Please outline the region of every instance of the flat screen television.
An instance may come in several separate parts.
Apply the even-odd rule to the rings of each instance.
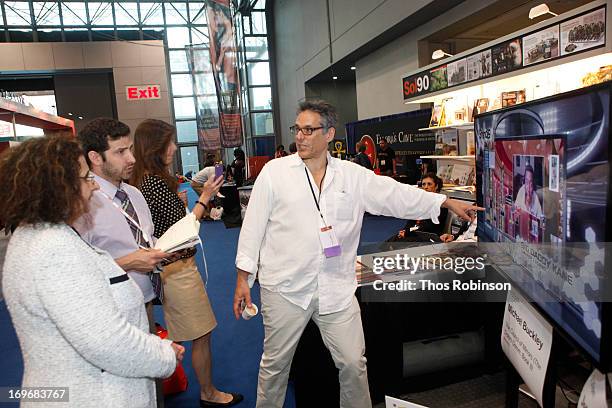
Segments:
[[[612,215],[610,197],[610,97],[612,85],[609,82],[479,115],[475,117],[477,202],[487,210],[479,218],[477,233],[480,242],[491,242],[497,244],[485,244],[504,256],[491,258],[492,264],[506,276],[520,292],[527,297],[562,334],[583,351],[598,368],[605,371],[610,369],[612,345],[610,295],[609,276],[612,272],[612,263],[606,261],[606,245],[612,235]]]

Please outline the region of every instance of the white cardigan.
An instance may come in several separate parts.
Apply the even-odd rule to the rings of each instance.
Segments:
[[[155,389],[153,377],[169,377],[175,369],[176,359],[169,341],[150,334],[142,293],[138,287],[114,261],[108,253],[89,246],[67,225],[41,224],[17,228],[9,242],[3,272],[3,291],[11,318],[18,336],[24,360],[24,372],[22,387],[69,387],[69,407],[155,407]],[[38,408],[47,405],[37,402],[20,405]]]

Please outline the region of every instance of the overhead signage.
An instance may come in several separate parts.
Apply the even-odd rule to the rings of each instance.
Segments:
[[[509,290],[507,298],[502,328],[501,341],[502,349],[525,383],[534,394],[540,406],[544,406],[543,401],[543,391],[551,350],[553,335],[553,327],[521,296],[514,290]]]
[[[488,48],[456,60],[451,59],[438,66],[402,78],[403,99],[406,100],[488,77],[492,77],[521,69],[526,67],[586,51],[606,45],[606,5],[604,5],[548,26],[527,33],[519,37],[501,42]]]
[[[140,85],[136,86],[126,86],[126,96],[128,101],[142,100],[161,99],[160,85]]]

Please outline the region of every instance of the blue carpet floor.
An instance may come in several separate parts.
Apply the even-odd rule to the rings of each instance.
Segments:
[[[222,390],[242,393],[246,398],[238,407],[255,407],[255,402],[258,366],[262,351],[263,337],[263,328],[260,314],[249,321],[236,321],[233,315],[232,308],[235,279],[234,261],[240,228],[226,229],[222,222],[203,222],[201,231],[208,265],[209,279],[207,289],[218,323],[212,337],[213,365],[213,379],[216,386]],[[17,339],[4,302],[0,300],[0,386],[20,386],[23,370],[23,364]],[[361,240],[362,244],[382,241],[398,230],[404,225],[404,221],[392,218],[365,216]],[[166,397],[166,408],[198,407],[199,387],[194,373],[191,368],[191,353],[190,344],[185,344],[187,350],[183,362],[190,386],[186,392]],[[295,408],[292,385],[288,387],[285,408]],[[156,307],[155,314],[156,321],[163,322],[163,315],[161,307]],[[259,304],[259,292],[257,287],[252,290],[253,301]],[[196,201],[196,195],[189,189],[188,195],[191,206]],[[198,265],[204,278],[204,269],[199,256]]]

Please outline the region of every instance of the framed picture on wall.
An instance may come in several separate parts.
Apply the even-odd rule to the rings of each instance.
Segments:
[[[441,126],[440,122],[442,118],[443,108],[441,105],[435,105],[433,109],[432,110],[432,115],[430,120],[429,127],[434,127]]]

